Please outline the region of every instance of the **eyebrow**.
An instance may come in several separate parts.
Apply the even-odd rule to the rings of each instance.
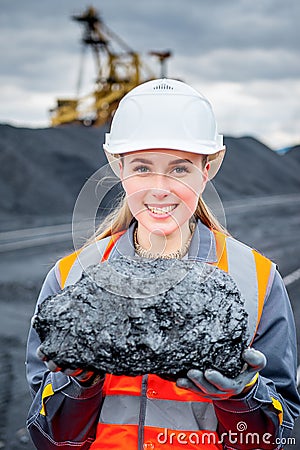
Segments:
[[[153,162],[150,160],[143,158],[135,158],[129,163],[132,164],[137,162],[150,165],[153,165]],[[189,163],[193,164],[193,162],[187,159],[179,159],[178,157],[178,159],[171,161],[170,161],[168,165],[175,165],[180,164]]]
[[[179,164],[189,163],[193,164],[193,162],[187,159],[177,159],[172,161],[168,164],[170,165],[174,165]]]

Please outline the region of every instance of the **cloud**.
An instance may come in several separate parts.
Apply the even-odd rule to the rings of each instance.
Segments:
[[[287,80],[278,82],[260,81],[250,81],[246,83],[232,82],[217,82],[219,83],[202,82],[192,79],[191,83],[209,99],[212,104],[218,123],[219,132],[228,135],[236,136],[251,135],[261,140],[269,146],[274,149],[280,148],[289,142],[300,142],[300,132],[297,123],[300,112],[299,98],[300,94],[300,80]]]
[[[53,97],[51,93],[38,93],[22,89],[14,84],[7,83],[5,89],[1,89],[0,93],[2,101],[0,108],[0,123],[9,123],[20,126],[47,127],[49,124],[49,114],[47,106],[53,104]]]
[[[245,50],[233,49],[215,50],[208,53],[191,58],[185,55],[182,55],[176,58],[174,64],[175,70],[184,67],[186,72],[205,80],[224,81],[246,81],[259,79],[264,80],[281,80],[294,78],[298,80],[300,72],[300,58],[296,57],[292,51],[277,49],[272,52],[264,49],[253,49]]]
[[[282,48],[288,48],[297,51],[300,34],[297,18],[300,14],[299,2],[295,0],[290,0],[283,5],[277,1],[265,1],[255,5],[251,2],[242,0],[236,1],[226,1],[216,0],[212,6],[211,1],[191,0],[184,2],[180,0],[161,2],[154,0],[146,6],[144,2],[139,2],[139,7],[133,14],[130,29],[126,28],[126,20],[118,24],[124,33],[132,32],[132,36],[144,45],[146,38],[155,43],[164,39],[167,45],[175,46],[178,52],[189,56],[221,49],[232,48],[246,49],[257,48],[271,49]],[[112,21],[117,19],[110,17]]]

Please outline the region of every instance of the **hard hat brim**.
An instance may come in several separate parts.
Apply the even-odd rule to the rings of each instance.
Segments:
[[[167,149],[174,150],[174,149],[198,154],[213,155],[224,149],[223,139],[223,135],[218,134],[213,140],[194,140],[191,144],[187,139],[179,140],[177,138],[172,140],[169,135],[166,139],[161,137],[157,138],[155,136],[150,139],[144,140],[138,140],[134,139],[132,142],[125,140],[126,141],[120,139],[111,141],[111,137],[110,133],[105,133],[105,142],[103,145],[103,149],[110,154],[121,154],[138,151],[153,149]]]

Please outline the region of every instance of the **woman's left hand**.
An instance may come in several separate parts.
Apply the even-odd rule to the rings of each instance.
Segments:
[[[249,348],[244,351],[243,356],[244,361],[247,363],[247,368],[243,371],[235,378],[233,379],[226,377],[216,370],[210,369],[206,370],[204,373],[200,370],[192,369],[187,372],[187,378],[179,378],[175,384],[179,387],[184,388],[200,394],[204,397],[213,400],[224,400],[242,393],[246,394],[257,381],[259,372],[266,366],[266,358],[264,354],[252,348]]]

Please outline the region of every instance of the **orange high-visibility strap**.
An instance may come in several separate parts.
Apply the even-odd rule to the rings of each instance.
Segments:
[[[64,257],[59,261],[60,283],[62,289],[65,285],[66,281],[71,269],[77,258],[83,249],[79,249],[79,250],[72,253]],[[102,257],[101,262],[106,261],[112,249],[116,242],[127,230],[123,230],[123,231],[113,234]]]
[[[213,230],[214,236],[215,236],[216,248],[217,262],[213,264],[215,265],[222,270],[226,272],[228,272],[228,263],[227,259],[226,242],[226,235],[223,233]]]
[[[64,287],[69,273],[71,268],[75,262],[77,258],[77,257],[80,253],[80,250],[72,253],[62,258],[59,262],[60,281],[60,285],[62,288]]]
[[[268,259],[259,253],[257,251],[253,250],[256,265],[256,269],[258,281],[258,315],[257,320],[256,331],[261,318],[262,313],[264,305],[264,302],[267,291],[272,266],[272,262]]]
[[[187,401],[211,403],[211,400],[204,398],[202,399],[200,395],[188,390],[177,387],[175,382],[166,380],[154,374],[148,374],[147,389],[148,394],[151,396],[151,392],[155,393],[153,397],[165,400]],[[103,390],[104,388],[105,395],[130,395],[141,396],[142,376],[137,376],[133,377],[127,376],[118,376],[110,374],[106,376]]]
[[[256,272],[258,287],[258,310],[256,326],[255,332],[252,341],[253,341],[256,332],[260,321],[263,309],[265,297],[267,292],[270,274],[271,274],[272,262],[268,259],[255,250],[252,250],[254,257],[256,268]],[[217,267],[227,272],[228,272],[228,265],[226,245],[226,235],[220,232],[214,230],[214,232],[216,243],[217,263],[214,263]]]
[[[157,397],[163,400],[169,400],[186,401],[211,403],[211,400],[206,398],[202,398],[200,394],[187,390],[177,387],[175,381],[169,381],[162,378],[158,376],[153,374],[148,374],[148,380],[147,387],[151,396],[151,391],[156,392],[158,395],[155,394],[155,398]]]
[[[116,242],[126,231],[127,230],[123,230],[119,232],[112,235],[110,240],[104,253],[101,262],[102,262],[106,261],[108,258],[110,253]]]
[[[143,375],[132,377],[120,375],[120,376],[110,374],[106,374],[105,380],[103,388],[105,395],[132,395],[141,396],[142,376]]]
[[[124,425],[116,424],[118,425],[99,423],[98,422],[96,435],[96,439],[89,448],[92,450],[117,450],[115,449],[122,450],[138,450],[138,425]]]

